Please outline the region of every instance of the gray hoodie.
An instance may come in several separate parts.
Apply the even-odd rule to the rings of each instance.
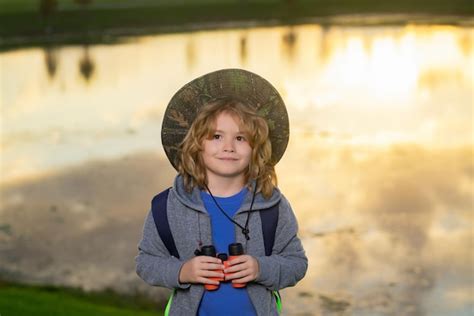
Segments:
[[[159,236],[150,210],[145,221],[142,238],[138,246],[139,254],[135,259],[137,274],[150,285],[176,289],[170,309],[170,315],[188,316],[197,314],[198,308],[204,292],[203,284],[181,284],[178,279],[181,267],[188,260],[195,256],[194,252],[199,246],[199,240],[204,245],[212,244],[210,218],[201,199],[199,189],[195,187],[191,194],[185,191],[182,176],[177,176],[169,193],[167,205],[169,225],[180,257],[179,259],[170,255]],[[236,242],[242,243],[246,253],[255,257],[259,264],[259,275],[255,281],[247,284],[247,291],[258,315],[264,316],[277,314],[275,298],[271,291],[293,286],[304,277],[308,264],[306,256],[300,240],[297,236],[298,226],[295,216],[286,198],[275,188],[272,195],[269,199],[264,199],[261,194],[257,194],[249,219],[250,240],[246,241],[239,227],[236,226],[235,233]],[[272,206],[279,202],[279,214],[275,240],[271,256],[265,256],[263,236],[260,217],[258,211]],[[233,219],[244,227],[252,197],[250,191],[245,198],[240,209],[236,212]]]

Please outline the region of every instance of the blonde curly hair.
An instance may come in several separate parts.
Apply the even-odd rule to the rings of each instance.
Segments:
[[[192,191],[193,187],[197,186],[201,189],[206,188],[207,182],[206,169],[202,159],[203,143],[204,139],[211,139],[215,131],[216,120],[219,114],[224,113],[229,114],[235,118],[249,143],[252,149],[250,163],[244,175],[246,185],[251,188],[252,180],[257,180],[257,192],[261,192],[265,198],[269,198],[272,194],[273,188],[277,186],[277,178],[271,157],[272,151],[267,122],[250,107],[239,101],[234,98],[219,98],[209,102],[202,107],[180,146],[180,150],[177,163],[179,173],[183,176],[185,188],[188,192]]]

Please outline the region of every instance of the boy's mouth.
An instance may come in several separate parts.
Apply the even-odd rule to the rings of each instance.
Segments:
[[[235,161],[239,160],[237,158],[229,157],[220,157],[217,159],[225,161]]]

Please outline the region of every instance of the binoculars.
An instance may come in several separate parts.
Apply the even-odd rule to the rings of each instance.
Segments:
[[[228,246],[228,251],[229,255],[224,253],[216,254],[216,250],[214,246],[210,245],[202,246],[201,250],[196,250],[195,254],[198,255],[216,257],[222,260],[225,268],[229,268],[228,262],[234,259],[239,256],[244,254],[243,247],[241,243],[233,243]],[[209,284],[205,284],[205,289],[211,291],[219,289],[219,285]],[[233,288],[242,288],[246,286],[246,283],[232,283]],[[222,282],[225,280],[222,278],[211,277],[210,279]],[[232,273],[227,273],[226,276]]]

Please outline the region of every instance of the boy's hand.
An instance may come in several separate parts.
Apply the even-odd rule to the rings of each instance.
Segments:
[[[249,255],[241,255],[236,258],[228,262],[229,268],[225,269],[223,272],[227,274],[225,280],[232,280],[232,283],[247,283],[255,280],[259,273],[259,268],[258,261],[253,257]],[[228,274],[227,273],[232,273]]]
[[[214,284],[218,286],[219,282],[214,280],[208,279],[211,277],[224,278],[224,275],[222,271],[224,267],[220,259],[208,256],[196,256],[189,260],[184,263],[180,271],[179,276],[179,283],[191,283],[210,284]],[[222,270],[220,271],[212,271],[214,270]]]

